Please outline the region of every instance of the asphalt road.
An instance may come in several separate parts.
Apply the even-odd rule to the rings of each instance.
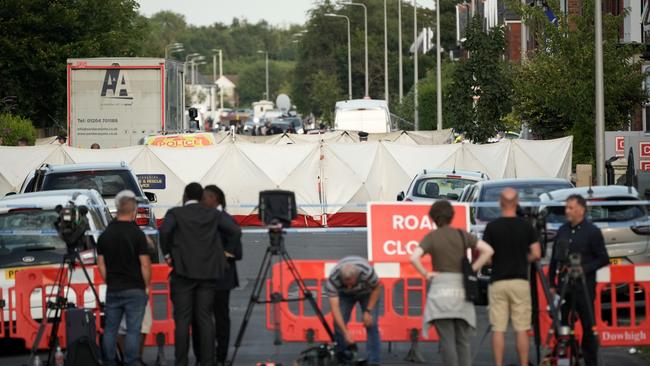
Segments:
[[[286,246],[293,259],[338,259],[347,255],[355,255],[366,256],[366,233],[293,233],[286,236]],[[253,315],[237,359],[236,365],[251,365],[263,361],[271,361],[288,365],[294,361],[301,351],[309,347],[306,343],[289,343],[278,346],[273,345],[274,334],[267,330],[263,305],[256,305]],[[264,234],[244,234],[244,259],[238,266],[242,286],[232,292],[231,301],[233,326],[231,343],[233,342],[242,320],[259,266],[268,243],[268,237]],[[478,327],[476,334],[472,339],[472,351],[476,353],[474,365],[493,365],[492,355],[489,337],[483,344],[479,344],[488,323],[485,307],[477,307]],[[603,351],[605,365],[646,365],[649,364],[636,355],[630,355],[625,348],[608,348]],[[382,346],[382,364],[391,365],[411,365],[403,360],[411,345],[404,343],[384,344]],[[0,344],[0,365],[12,366],[24,364],[27,358],[27,352],[12,344]],[[420,343],[419,350],[429,365],[443,365],[438,352],[438,345],[434,343]],[[514,344],[514,334],[508,334],[506,350],[506,364],[515,364],[517,360]],[[157,351],[154,347],[145,350],[145,362],[152,365],[156,359]],[[173,347],[166,347],[164,351],[169,365],[173,359]],[[531,361],[536,356],[531,346]]]

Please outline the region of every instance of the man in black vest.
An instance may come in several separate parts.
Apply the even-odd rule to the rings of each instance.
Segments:
[[[175,357],[177,366],[188,366],[189,330],[194,316],[199,326],[192,331],[198,332],[201,366],[209,366],[214,364],[214,345],[215,331],[212,319],[216,281],[223,278],[226,266],[226,260],[221,239],[222,234],[228,236],[230,241],[240,240],[241,230],[236,224],[226,218],[217,210],[206,207],[200,204],[203,194],[203,189],[199,183],[190,183],[185,188],[182,207],[173,208],[168,211],[160,231],[161,246],[167,263],[173,268],[170,278],[171,297],[174,307],[175,335]]]

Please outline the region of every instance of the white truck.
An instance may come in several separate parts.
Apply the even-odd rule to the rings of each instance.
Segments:
[[[358,100],[350,100],[340,101],[336,103],[335,111],[334,130],[357,131],[361,131],[369,133],[384,133],[391,132],[391,118],[388,106],[385,100],[356,99]]]
[[[183,100],[183,64],[175,61],[156,58],[89,58],[85,59],[67,59],[67,101],[68,145],[77,147],[88,148],[94,143],[98,143],[102,148],[122,147],[140,144],[146,136],[165,131],[178,131],[184,129]]]

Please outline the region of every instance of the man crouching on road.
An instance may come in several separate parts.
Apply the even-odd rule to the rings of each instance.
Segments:
[[[363,312],[363,322],[367,332],[367,341],[368,363],[372,365],[380,365],[381,342],[377,323],[378,315],[378,302],[381,290],[379,279],[373,267],[363,258],[356,256],[348,256],[339,261],[330,274],[326,287],[334,320],[335,330],[335,336],[339,352],[343,352],[348,347],[355,344],[353,337],[347,327],[353,309],[358,302]]]
[[[147,291],[149,287],[151,275],[151,263],[145,235],[135,222],[137,204],[135,194],[131,191],[122,191],[116,195],[117,217],[108,226],[99,238],[97,246],[98,269],[107,286],[105,306],[105,322],[103,342],[104,358],[104,365],[112,366],[116,364],[116,339],[121,320],[124,314],[126,320],[126,328],[124,365],[131,366],[139,363],[140,355],[140,333],[148,297]]]

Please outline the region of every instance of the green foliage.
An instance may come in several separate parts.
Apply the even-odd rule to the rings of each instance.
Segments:
[[[419,121],[421,130],[432,130],[436,128],[437,124],[437,93],[435,68],[427,73],[426,77],[418,82]],[[402,105],[395,101],[391,107],[391,111],[409,123],[400,125],[401,129],[413,130],[414,110],[414,90],[412,87],[405,96]],[[452,82],[452,76],[456,67],[456,63],[450,62],[443,62],[441,67],[442,71],[441,83],[442,85],[443,109],[443,123],[447,128],[450,119],[449,110],[444,100],[449,93]]]
[[[18,116],[7,113],[5,113],[0,115],[0,138],[2,138],[2,144],[6,146],[14,146],[18,145],[18,140],[22,138],[27,138],[29,146],[35,144],[36,132],[31,120]]]
[[[0,84],[3,88],[1,96],[17,96],[16,113],[28,117],[42,127],[57,124],[62,128],[66,117],[66,59],[77,57],[120,56],[134,56],[141,43],[142,36],[146,31],[146,22],[137,12],[138,6],[136,0],[3,0],[0,9]]]
[[[238,70],[239,80],[237,84],[237,90],[239,95],[240,105],[250,105],[252,102],[264,99],[265,89],[265,76],[266,68],[264,59],[259,59],[246,64],[242,64]],[[269,89],[270,96],[266,99],[274,101],[279,93],[284,93],[291,96],[291,88],[286,81],[291,80],[294,67],[294,62],[288,61],[281,61],[269,60]]]
[[[468,58],[461,61],[453,74],[449,92],[446,97],[446,103],[448,110],[448,124],[471,140],[477,143],[483,143],[505,129],[503,119],[511,110],[511,96],[512,84],[507,63],[501,59],[506,45],[503,27],[492,28],[489,32],[483,31],[481,17],[475,16],[467,30],[465,48],[469,54]],[[474,97],[481,97],[475,104]]]
[[[554,11],[559,17],[559,27],[552,26],[538,9],[526,7],[519,10],[526,12],[537,41],[541,45],[516,72],[514,107],[515,114],[527,122],[538,138],[551,138],[570,134],[574,136],[574,163],[593,163],[595,154],[594,143],[595,96],[594,89],[594,21],[593,0],[583,0],[581,16],[566,17],[559,11]],[[619,28],[623,23],[623,16],[603,15],[603,44],[605,111],[606,130],[616,130],[626,128],[635,110],[646,98],[642,89],[643,76],[638,60],[633,56],[640,52],[636,46],[619,43]],[[552,6],[558,8],[556,1]]]
[[[332,122],[333,113],[334,107],[336,102],[343,99],[343,93],[337,80],[335,75],[328,74],[323,71],[320,71],[312,77],[311,84],[313,85],[314,91],[311,95],[311,104],[315,106],[314,114],[326,122]]]
[[[316,108],[312,94],[321,92],[312,85],[312,75],[320,71],[336,77],[339,87],[347,94],[348,76],[347,47],[347,25],[345,19],[326,17],[326,13],[335,13],[350,17],[351,26],[352,70],[352,93],[354,99],[363,98],[365,89],[365,76],[364,17],[362,8],[354,6],[336,7],[333,1],[324,1],[309,12],[309,18],[305,26],[306,32],[300,39],[297,50],[295,74],[293,80],[294,100],[299,110],[306,114]],[[384,99],[384,20],[383,1],[362,0],[354,2],[363,3],[368,7],[368,31],[369,95],[374,99]],[[388,20],[388,52],[389,88],[391,101],[398,100],[398,20],[398,0],[387,0]],[[403,76],[405,93],[413,86],[413,62],[408,49],[413,41],[413,11],[412,2],[402,1],[402,32]],[[455,5],[460,0],[441,0],[441,43],[446,50],[455,48]],[[435,12],[421,6],[418,10],[418,27],[435,27]],[[422,75],[435,64],[435,54],[419,55],[419,70]]]

